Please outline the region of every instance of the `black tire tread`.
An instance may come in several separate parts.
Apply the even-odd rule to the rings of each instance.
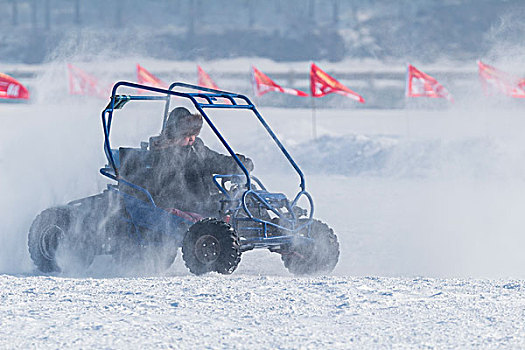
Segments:
[[[240,244],[239,239],[234,229],[226,222],[213,218],[206,218],[192,225],[188,230],[183,241],[182,248],[182,256],[186,266],[190,272],[196,275],[200,275],[214,271],[223,274],[231,274],[237,267],[241,259]],[[193,247],[201,232],[214,235],[220,242],[222,246],[228,246],[227,251],[221,252],[219,259],[211,265],[204,265],[198,261],[193,252]]]
[[[311,227],[311,236],[314,240],[314,251],[303,251],[299,252],[293,250],[281,253],[281,258],[286,268],[292,273],[296,275],[304,275],[322,273],[330,273],[336,266],[340,255],[339,244],[337,237],[333,230],[325,223],[319,220],[313,220]]]
[[[62,206],[49,208],[41,212],[34,220],[29,230],[28,237],[28,248],[31,258],[39,270],[46,273],[60,272],[61,268],[59,267],[55,255],[51,260],[44,256],[41,251],[39,246],[43,228],[51,224],[55,224],[63,230],[64,236],[61,240],[56,242],[55,252],[60,244],[65,244],[65,249],[69,250],[73,250],[73,255],[78,263],[83,267],[89,266],[93,260],[95,254],[92,246],[90,246],[89,238],[85,233],[79,234],[76,230],[80,228],[84,229],[85,224],[78,215],[76,208],[68,206]]]
[[[47,273],[61,271],[55,260],[50,260],[43,256],[39,248],[39,243],[41,231],[39,229],[42,224],[42,222],[51,221],[56,217],[57,226],[63,226],[67,231],[71,223],[71,214],[67,207],[56,207],[54,208],[50,208],[43,211],[35,218],[30,228],[28,236],[28,247],[31,258],[40,271]]]

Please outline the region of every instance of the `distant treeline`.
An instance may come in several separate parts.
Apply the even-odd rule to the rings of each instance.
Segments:
[[[277,61],[310,60],[323,60],[338,61],[349,56],[375,59],[402,58],[430,61],[445,57],[460,59],[477,59],[502,42],[519,43],[524,35],[522,1],[456,0],[409,0],[394,1],[364,0],[127,0],[0,0],[1,15],[0,20],[0,62],[40,63],[68,50],[94,55],[100,50],[111,50],[117,55],[138,54],[167,59],[226,58],[241,56],[266,57]]]

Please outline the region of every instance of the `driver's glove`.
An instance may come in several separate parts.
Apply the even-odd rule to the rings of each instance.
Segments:
[[[243,164],[249,172],[253,171],[254,167],[253,161],[249,158],[245,157],[245,156],[240,154],[236,154],[239,159]]]

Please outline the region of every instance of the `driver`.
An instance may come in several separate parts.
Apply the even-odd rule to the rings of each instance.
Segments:
[[[208,148],[198,136],[202,127],[203,121],[202,116],[197,113],[192,114],[189,110],[183,107],[177,107],[170,112],[165,128],[158,137],[152,138],[150,142],[152,175],[149,190],[158,206],[165,208],[175,208],[182,211],[198,213],[202,215],[212,215],[218,212],[219,202],[213,195],[217,193],[217,189],[212,180],[213,174],[239,174],[243,172],[233,157],[221,154]],[[252,171],[254,167],[252,160],[242,155],[236,154],[248,171]]]

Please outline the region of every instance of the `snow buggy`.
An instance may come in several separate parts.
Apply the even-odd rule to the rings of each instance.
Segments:
[[[280,254],[286,268],[293,274],[329,273],[337,265],[339,254],[339,244],[333,230],[324,223],[313,218],[314,206],[312,196],[306,191],[303,173],[250,100],[243,95],[181,83],[172,83],[168,90],[121,81],[113,86],[110,102],[102,112],[102,122],[104,137],[104,150],[108,164],[100,170],[101,174],[114,181],[102,193],[45,210],[36,217],[29,230],[28,241],[30,255],[38,269],[44,272],[58,271],[73,264],[88,267],[96,255],[112,255],[115,260],[128,266],[144,262],[157,271],[168,268],[173,262],[180,246],[185,264],[192,273],[198,275],[213,271],[223,274],[231,274],[239,264],[242,253],[254,249],[265,248]],[[147,189],[139,185],[134,174],[125,172],[121,164],[132,158],[143,170],[148,168],[149,142],[142,142],[139,148],[111,148],[110,133],[115,111],[120,110],[130,101],[159,101],[165,104],[163,124],[165,128],[171,97],[183,98],[190,101],[242,170],[243,174],[215,174],[212,180],[217,189],[218,211],[214,217],[196,220],[191,217],[175,215],[172,211],[159,207]],[[259,179],[250,174],[205,111],[210,109],[250,110],[270,135],[300,178],[300,190],[293,199],[267,190]],[[117,94],[120,88],[137,93],[132,95]],[[297,205],[300,198],[308,207],[302,208]]]

